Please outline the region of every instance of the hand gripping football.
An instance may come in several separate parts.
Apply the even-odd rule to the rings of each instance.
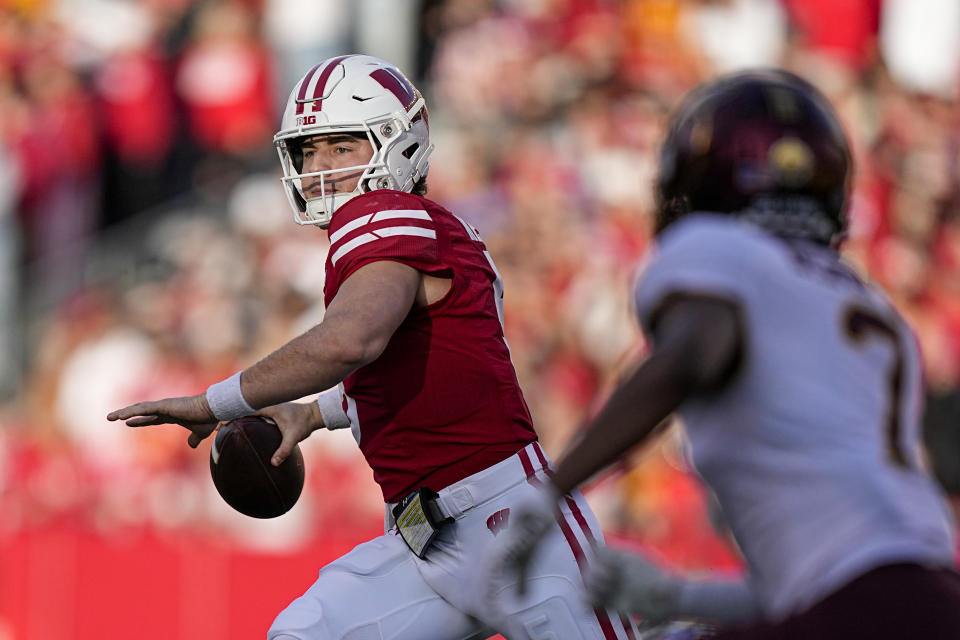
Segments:
[[[230,506],[241,513],[256,518],[272,518],[282,515],[292,508],[300,496],[304,483],[305,473],[303,457],[300,448],[296,446],[290,456],[279,466],[272,466],[270,459],[280,444],[282,436],[274,421],[258,416],[246,416],[225,423],[218,429],[211,447],[210,468],[214,484],[219,493]]]

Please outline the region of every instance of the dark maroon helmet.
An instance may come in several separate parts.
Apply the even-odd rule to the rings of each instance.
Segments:
[[[657,184],[658,209],[657,232],[690,211],[723,212],[750,220],[778,235],[807,238],[827,244],[841,237],[846,228],[846,203],[852,164],[849,146],[841,124],[826,98],[808,82],[789,72],[770,69],[734,73],[703,84],[691,91],[673,115],[661,150],[660,173]]]

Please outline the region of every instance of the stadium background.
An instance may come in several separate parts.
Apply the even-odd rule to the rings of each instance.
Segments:
[[[930,405],[925,425],[938,477],[960,496],[960,106],[960,3],[944,0],[7,0],[0,5],[0,640],[261,638],[275,613],[312,582],[319,566],[382,529],[380,496],[348,433],[320,434],[303,443],[309,482],[296,509],[275,521],[253,521],[230,511],[213,490],[207,467],[209,444],[190,451],[182,429],[131,431],[103,419],[107,411],[139,398],[193,393],[263,355],[320,319],[325,233],[295,225],[281,191],[271,139],[286,92],[305,70],[327,55],[368,52],[398,63],[427,95],[436,150],[430,172],[430,196],[480,227],[505,279],[507,337],[545,449],[555,455],[643,345],[627,305],[635,263],[648,244],[654,155],[664,114],[686,88],[718,72],[760,64],[782,64],[813,80],[837,104],[852,139],[857,169],[846,256],[885,288],[916,327],[923,348]],[[683,567],[737,569],[737,558],[711,525],[711,511],[669,433],[623,469],[596,481],[588,494],[610,536]]]

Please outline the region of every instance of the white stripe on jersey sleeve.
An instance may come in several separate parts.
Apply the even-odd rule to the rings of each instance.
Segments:
[[[335,243],[347,234],[356,229],[369,223],[373,215],[374,214],[370,214],[356,218],[347,223],[335,232],[329,235],[329,240],[332,246]]]
[[[436,239],[436,234],[435,230],[418,227],[389,227],[378,229],[374,232],[368,232],[356,237],[340,246],[334,253],[331,258],[332,265],[335,265],[339,259],[351,251],[370,242],[388,237],[397,236],[415,236]]]
[[[349,233],[367,224],[380,221],[399,218],[421,220],[431,220],[429,214],[424,210],[386,210],[359,217],[347,223],[335,232],[329,235],[329,240],[332,245]]]
[[[390,219],[402,218],[424,220],[431,220],[429,214],[424,210],[385,210],[373,214],[373,218],[371,222],[375,222]]]
[[[380,237],[386,237],[402,235],[407,236],[415,236],[436,239],[436,231],[432,229],[428,229],[420,227],[407,227],[389,227],[376,230],[370,233]]]
[[[381,238],[370,233],[366,233],[356,237],[340,246],[334,253],[331,258],[332,265],[335,265],[337,261],[347,253],[360,246]]]

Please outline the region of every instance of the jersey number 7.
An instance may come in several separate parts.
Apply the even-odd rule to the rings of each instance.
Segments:
[[[904,354],[899,335],[895,327],[871,310],[857,306],[850,306],[844,315],[843,326],[846,336],[856,345],[861,345],[870,337],[888,342],[894,354],[894,360],[888,378],[888,394],[890,402],[884,427],[889,457],[893,464],[902,468],[909,467],[908,457],[902,449],[900,443],[901,426],[900,421],[903,387]]]

